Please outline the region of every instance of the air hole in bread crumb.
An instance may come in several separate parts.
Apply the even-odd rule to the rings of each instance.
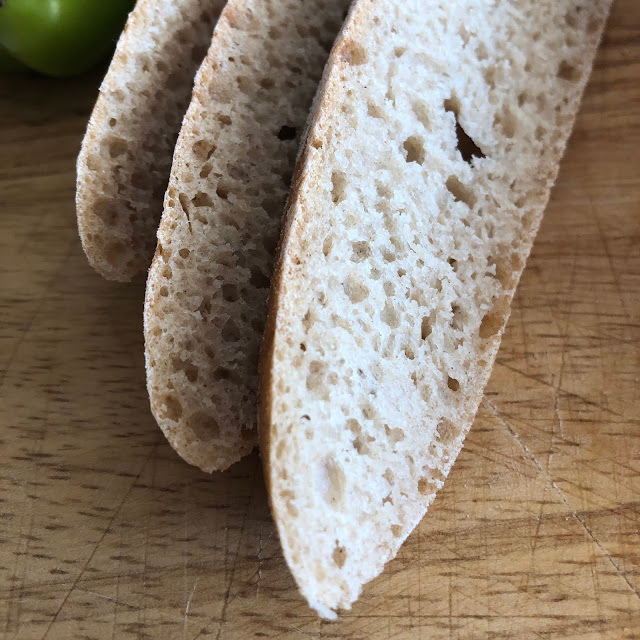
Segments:
[[[93,213],[103,222],[108,226],[113,226],[117,223],[118,215],[117,205],[112,200],[104,198],[97,201],[93,207]]]
[[[261,203],[261,207],[267,214],[271,218],[279,218],[282,212],[282,205],[279,199],[273,198],[265,198]]]
[[[234,302],[238,300],[239,296],[237,286],[233,284],[225,284],[222,286],[222,290],[223,298],[228,302]]]
[[[216,149],[216,145],[206,140],[197,140],[192,146],[192,152],[198,159],[202,161],[206,161],[210,159]]]
[[[240,339],[240,332],[237,327],[233,319],[228,319],[222,329],[221,334],[223,341],[228,342],[238,342]]]
[[[345,173],[341,171],[333,171],[331,179],[332,183],[332,201],[334,204],[338,204],[342,202],[345,198],[345,191],[347,182]]]
[[[260,289],[265,289],[269,288],[270,281],[269,277],[264,274],[258,267],[251,267],[251,275],[250,282],[253,287]]]
[[[237,83],[239,91],[244,94],[247,95],[251,93],[253,86],[253,81],[245,76],[237,76]]]
[[[459,114],[460,104],[457,97],[453,96],[444,102],[445,111],[454,113],[456,128],[457,149],[466,163],[471,164],[474,157],[481,158],[485,158],[486,156],[473,140],[466,132],[459,121]]]
[[[371,421],[375,420],[377,416],[377,412],[373,405],[367,403],[361,408],[364,418]],[[358,373],[364,378],[364,372],[359,368]]]
[[[437,427],[437,441],[446,446],[450,445],[454,441],[457,436],[459,431],[452,422],[447,419],[443,418],[439,423]]]
[[[344,494],[346,486],[346,476],[340,464],[336,461],[329,459],[324,462],[320,471],[320,482],[326,501],[333,507],[339,510],[343,507],[344,501]]]
[[[408,344],[403,347],[403,351],[406,357],[410,360],[414,360],[415,358],[415,354],[413,350]]]
[[[386,423],[384,426],[385,432],[389,440],[393,445],[405,439],[405,434],[403,430],[399,428],[390,428]]]
[[[356,452],[360,455],[368,455],[369,453],[366,443],[363,441],[362,437],[358,436],[352,441],[352,445]]]
[[[190,250],[185,248],[179,250],[179,256],[184,259],[188,258],[190,254]]]
[[[329,234],[331,235],[326,236],[323,242],[323,256],[328,257],[330,253],[333,246],[333,235]]]
[[[199,375],[199,370],[194,364],[188,363],[184,366],[183,370],[189,382],[195,383],[198,379]]]
[[[430,336],[432,331],[431,322],[431,317],[423,317],[421,323],[421,336],[422,340],[426,340]]]
[[[402,536],[402,526],[397,524],[393,524],[395,525],[391,525],[391,531],[393,536],[397,538]]]
[[[295,498],[294,492],[290,490],[285,490],[280,493],[280,497],[285,501],[287,512],[290,517],[298,517],[298,511],[293,502]]]
[[[293,127],[285,125],[280,128],[280,129],[277,135],[278,139],[282,141],[286,141],[295,140],[297,135],[297,131],[296,127]]]
[[[502,313],[490,313],[485,315],[480,325],[479,332],[480,337],[484,339],[488,338],[497,334],[503,325],[504,317]]]
[[[203,318],[207,319],[211,311],[211,298],[208,296],[204,296],[200,304],[196,310],[201,314]]]
[[[169,395],[164,398],[164,406],[162,412],[164,417],[172,421],[177,422],[181,418],[183,411],[182,405],[178,399],[175,396]]]
[[[166,279],[171,279],[172,277],[172,270],[171,268],[168,264],[163,267],[162,272],[162,276]]]
[[[114,138],[109,139],[108,148],[109,154],[111,158],[116,158],[126,153],[127,149],[127,144],[125,140],[121,138]]]
[[[213,380],[228,380],[232,379],[232,371],[227,368],[223,367],[219,367],[214,370],[213,376]]]
[[[166,286],[162,286],[159,291],[161,297],[167,297],[169,293],[168,289]]]
[[[115,118],[110,118],[109,121],[109,126],[113,128],[114,127],[115,127],[117,123],[117,119]]]
[[[505,106],[501,115],[496,115],[494,119],[494,127],[500,125],[505,136],[510,139],[514,137],[517,129],[517,118],[516,116],[509,106]]]
[[[464,311],[459,305],[453,304],[451,306],[451,311],[452,317],[451,322],[451,326],[453,329],[460,330],[464,327]]]
[[[108,263],[113,266],[118,265],[122,261],[123,257],[128,251],[128,246],[122,242],[114,241],[107,244],[105,248],[105,258]]]
[[[213,207],[213,202],[210,196],[206,193],[200,191],[193,197],[191,201],[195,207]]]
[[[446,183],[446,187],[453,197],[455,201],[460,201],[467,205],[471,209],[476,203],[476,197],[469,187],[465,186],[454,174],[448,177]]]
[[[396,256],[393,252],[388,249],[383,249],[382,251],[382,255],[385,262],[390,263],[396,260]]]
[[[344,42],[339,52],[340,57],[349,64],[354,66],[358,66],[366,63],[368,59],[366,48],[361,44],[353,40]]]
[[[344,281],[343,287],[346,295],[353,304],[357,304],[365,300],[369,295],[369,290],[367,286],[357,280],[355,277],[350,276]]]
[[[345,546],[339,546],[338,541],[336,541],[336,545],[333,551],[332,556],[333,561],[338,568],[343,568],[346,562],[347,556],[347,552]]]
[[[178,197],[179,202],[184,213],[187,218],[188,220],[189,218],[189,200],[185,193],[180,193]]]
[[[576,67],[564,59],[560,64],[558,68],[557,73],[558,78],[571,82],[574,82],[578,80],[580,76],[579,70]]]
[[[219,184],[216,189],[216,195],[220,198],[227,201],[230,190],[229,187],[223,184]]]
[[[371,257],[372,253],[371,248],[368,242],[364,241],[356,241],[351,244],[352,250],[351,261],[357,263],[363,262],[364,261]]]
[[[383,322],[393,329],[398,328],[400,324],[400,316],[393,306],[391,302],[387,301],[383,310],[381,314],[381,318]]]
[[[199,177],[204,179],[208,177],[212,170],[212,165],[208,163],[207,163],[203,165],[199,174]]]
[[[447,384],[448,388],[456,393],[459,389],[459,381],[449,376],[448,375]]]
[[[228,115],[220,114],[217,116],[217,120],[222,124],[226,126],[228,126],[232,124],[232,120]]]
[[[425,154],[424,141],[420,136],[412,135],[404,142],[403,147],[406,153],[405,159],[408,164],[414,162],[421,165],[425,162]]]
[[[568,26],[574,29],[578,28],[578,23],[577,14],[572,10],[568,10],[565,15],[565,21]]]
[[[388,503],[389,504],[393,506],[394,502],[393,501],[392,495],[390,492],[382,501],[382,506],[383,506]]]
[[[367,108],[367,112],[368,116],[376,119],[380,119],[384,120],[385,118],[384,110],[372,102],[368,102]]]
[[[430,125],[429,109],[428,105],[424,102],[420,100],[417,100],[412,103],[412,110],[414,114],[418,120],[425,128],[425,129],[429,129]]]
[[[306,384],[307,389],[313,391],[317,391],[322,388],[324,375],[326,369],[326,365],[320,361],[314,359],[309,366],[309,374],[307,375]]]

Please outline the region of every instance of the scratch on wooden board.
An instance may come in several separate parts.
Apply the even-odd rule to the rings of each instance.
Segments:
[[[624,415],[610,408],[592,400],[590,400],[580,394],[557,387],[552,383],[537,377],[533,376],[510,364],[500,361],[496,361],[496,366],[503,367],[526,378],[527,379],[558,391],[565,395],[565,396],[579,400],[588,406],[594,407],[624,420],[627,418]]]
[[[624,572],[616,563],[612,557],[595,536],[587,524],[580,515],[571,505],[569,501],[552,477],[547,473],[534,455],[511,426],[502,416],[498,410],[492,402],[485,398],[483,402],[487,406],[498,421],[508,432],[514,439],[525,454],[543,475],[569,510],[572,516],[584,529],[588,536],[610,563],[619,577],[623,579],[626,584],[640,601],[640,592],[630,581]]]
[[[198,584],[199,578],[196,578],[193,587],[189,596],[186,603],[184,614],[184,631],[185,639],[187,634],[188,622],[188,617],[189,613],[190,605]]]
[[[133,488],[140,478],[146,466],[155,454],[158,445],[161,441],[160,433],[149,454],[143,462],[138,474],[133,479],[118,506],[115,510],[100,538],[95,544],[91,553],[83,565],[78,575],[70,587],[41,637],[41,640],[45,640],[50,632],[60,613],[85,572],[89,564],[95,555],[98,549],[111,529],[112,526],[129,496]]]
[[[87,593],[99,598],[122,605],[133,611],[139,611],[143,609],[142,607],[128,603],[119,598],[115,598],[101,594],[92,590],[84,588],[77,588],[76,591],[79,592]]]
[[[253,483],[253,489],[250,494],[238,536],[238,542],[235,552],[228,584],[225,592],[222,609],[219,620],[218,629],[214,640],[220,640],[226,619],[228,605],[230,600],[231,590],[239,557],[242,540],[248,521],[256,486],[260,476],[260,466],[257,466],[254,473]],[[211,618],[191,640],[197,640],[205,634],[209,623],[215,619],[215,617]]]

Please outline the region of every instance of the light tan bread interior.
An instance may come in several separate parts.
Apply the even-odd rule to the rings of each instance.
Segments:
[[[79,230],[84,250],[91,265],[102,275],[110,280],[127,281],[148,268],[156,247],[156,233],[162,210],[163,197],[167,185],[174,147],[182,119],[189,103],[195,73],[206,52],[216,20],[224,4],[224,0],[139,0],[130,15],[99,93],[78,158],[76,204]]]
[[[610,4],[608,0],[460,0],[454,3],[431,0],[357,1],[334,49],[286,216],[274,276],[261,365],[261,439],[266,478],[285,557],[305,598],[323,617],[335,617],[336,608],[350,608],[365,583],[378,575],[425,513],[448,474],[476,413],[509,313],[510,303],[540,222],[579,105]]]
[[[145,328],[147,379],[152,411],[171,444],[185,460],[207,471],[226,468],[253,449],[257,441],[257,365],[259,344],[265,321],[267,296],[274,254],[299,142],[328,55],[348,8],[348,0],[231,0],[219,19],[211,47],[197,75],[193,97],[178,140],[158,238],[157,251],[149,273],[145,309]]]

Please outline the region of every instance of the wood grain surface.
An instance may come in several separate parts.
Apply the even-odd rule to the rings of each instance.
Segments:
[[[302,600],[284,563],[268,508],[256,453],[226,472],[209,476],[185,465],[164,441],[149,412],[143,369],[141,310],[144,281],[125,286],[104,282],[87,266],[76,235],[74,208],[74,163],[85,124],[97,92],[99,73],[67,82],[0,77],[0,637],[8,639],[130,638],[224,640],[251,638],[451,639],[482,638],[640,639],[640,53],[640,2],[617,0],[558,182],[520,288],[492,379],[465,448],[433,508],[380,578],[366,586],[360,601],[336,623],[320,622]]]

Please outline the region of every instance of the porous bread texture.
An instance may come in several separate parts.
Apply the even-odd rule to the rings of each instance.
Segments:
[[[169,176],[173,151],[183,117],[189,103],[195,73],[209,45],[214,25],[224,4],[224,0],[138,0],[119,40],[110,66],[101,86],[99,96],[90,119],[77,162],[76,210],[82,246],[92,267],[108,280],[127,281],[148,268],[156,247],[156,233],[162,210],[162,203]]]
[[[265,321],[267,296],[274,255],[300,138],[329,52],[349,6],[348,0],[231,0],[220,17],[209,52],[197,76],[194,94],[178,140],[158,238],[158,247],[148,278],[145,312],[147,382],[153,414],[174,448],[184,459],[206,471],[224,469],[252,450],[257,442],[257,373],[259,344]]]
[[[592,63],[609,6],[608,0],[395,1],[360,0],[354,7],[329,60],[328,73],[292,191],[275,269],[261,364],[261,448],[274,516],[286,559],[305,598],[322,617],[333,618],[337,608],[350,608],[364,584],[379,574],[423,516],[447,476],[473,420],[509,314],[510,303],[545,207]]]

